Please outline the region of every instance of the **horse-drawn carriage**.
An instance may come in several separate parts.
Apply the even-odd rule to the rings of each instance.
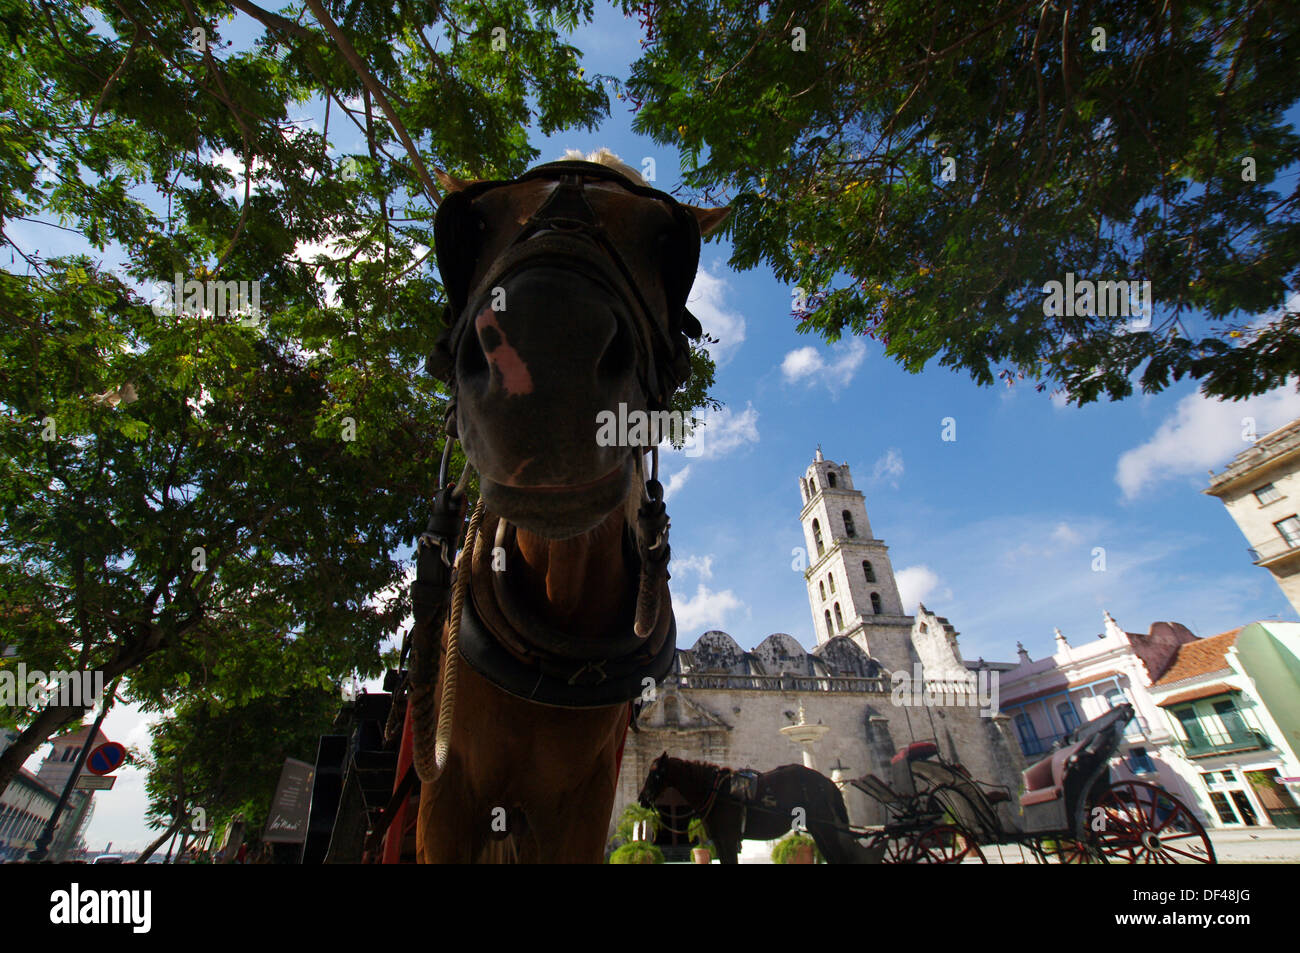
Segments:
[[[831,781],[809,768],[789,764],[754,778],[725,768],[663,756],[655,761],[641,793],[641,802],[649,807],[665,787],[674,787],[703,819],[725,862],[735,862],[741,838],[771,839],[788,831],[794,814],[830,863],[987,863],[986,851],[1013,847],[1042,863],[1215,863],[1213,848],[1202,824],[1180,800],[1157,786],[1137,780],[1111,780],[1110,765],[1134,709],[1124,703],[1063,738],[1046,757],[1025,770],[1017,815],[1010,791],[975,781],[963,765],[942,758],[934,741],[916,741],[902,748],[892,757],[888,782],[870,774],[849,783],[883,805],[889,820],[880,828],[851,827],[839,792]]]
[[[1024,790],[1019,796],[1019,817],[1011,816],[1012,794],[1005,789],[976,782],[961,764],[944,760],[933,742],[915,742],[898,751],[892,760],[889,784],[872,775],[852,782],[855,787],[883,804],[890,817],[885,826],[869,834],[868,843],[883,848],[884,863],[929,863],[986,862],[984,849],[1014,845],[1039,862],[1082,863],[1215,863],[1213,848],[1202,824],[1183,803],[1160,787],[1138,780],[1111,780],[1110,765],[1134,710],[1125,703],[1065,736],[1046,757],[1023,771]]]

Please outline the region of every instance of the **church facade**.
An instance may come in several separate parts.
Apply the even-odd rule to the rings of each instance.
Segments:
[[[897,750],[914,741],[935,740],[943,756],[961,762],[979,780],[1007,786],[1014,800],[1024,762],[1007,717],[999,713],[996,695],[983,703],[968,686],[994,684],[1007,665],[982,666],[962,660],[955,627],[921,605],[914,616],[904,613],[886,544],[872,535],[862,493],[854,489],[849,466],[825,460],[820,449],[798,483],[808,559],[805,579],[817,644],[810,652],[790,634],[774,633],[747,652],[726,632],[707,631],[689,648],[679,648],[673,668],[650,700],[642,703],[626,742],[611,828],[625,805],[633,803],[654,759],[665,751],[676,757],[762,771],[801,761],[839,782],[854,826],[884,823],[883,809],[846,783],[867,773],[887,778],[889,762]],[[805,749],[791,741],[779,730],[800,722],[827,727],[823,737]],[[661,812],[683,831],[689,810],[671,790],[658,802]],[[677,834],[660,837],[667,846],[679,846]]]

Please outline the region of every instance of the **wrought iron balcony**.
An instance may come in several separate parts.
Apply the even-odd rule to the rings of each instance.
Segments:
[[[1228,733],[1207,733],[1198,741],[1183,740],[1182,744],[1186,754],[1189,758],[1205,757],[1213,755],[1269,748],[1270,744],[1267,738],[1262,732],[1250,729]]]
[[[1278,537],[1259,544],[1255,547],[1247,549],[1255,565],[1261,565],[1294,552],[1300,552],[1300,540],[1291,540],[1284,537]]]

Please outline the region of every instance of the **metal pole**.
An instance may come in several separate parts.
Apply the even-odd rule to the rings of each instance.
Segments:
[[[28,862],[39,862],[44,860],[59,820],[87,758],[90,750],[115,696],[116,682],[106,694],[101,707],[101,711],[94,722],[86,742],[80,750],[61,796],[34,847],[28,854]]]

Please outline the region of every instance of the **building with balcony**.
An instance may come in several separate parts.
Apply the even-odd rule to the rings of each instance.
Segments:
[[[1022,753],[1029,763],[1042,759],[1065,734],[1125,701],[1133,704],[1135,716],[1126,729],[1112,773],[1118,779],[1137,779],[1162,786],[1194,807],[1200,803],[1185,772],[1179,769],[1182,750],[1162,711],[1151,698],[1148,688],[1165,673],[1183,646],[1199,641],[1193,632],[1176,622],[1154,622],[1147,633],[1125,632],[1107,611],[1103,613],[1104,632],[1092,640],[1073,646],[1057,628],[1053,654],[1034,661],[1021,644],[1019,665],[1000,677],[1000,710],[1011,719]],[[1208,820],[1206,807],[1198,812]]]
[[[1300,623],[1257,622],[1229,632],[1183,645],[1167,671],[1150,688],[1151,698],[1161,710],[1182,751],[1180,768],[1202,806],[1222,827],[1268,826],[1300,828],[1300,762],[1295,755],[1300,748]]]
[[[35,775],[24,767],[0,795],[0,861],[23,859],[35,845],[58,801],[82,746],[87,743],[90,727],[82,727],[51,739],[51,750]],[[80,849],[85,830],[93,814],[93,792],[73,790],[48,849],[50,859],[58,861],[73,855]],[[0,750],[9,746],[17,734],[7,730],[0,739]],[[95,744],[109,740],[99,732]]]
[[[1210,473],[1210,486],[1204,492],[1221,500],[1249,543],[1247,551],[1254,564],[1269,571],[1295,610],[1300,613],[1300,419],[1260,438],[1245,449],[1219,474]]]

